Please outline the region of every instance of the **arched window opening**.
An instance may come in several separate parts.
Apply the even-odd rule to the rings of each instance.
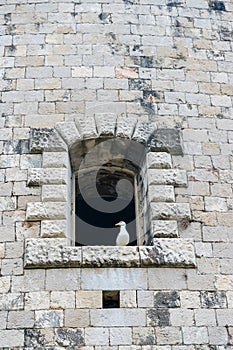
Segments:
[[[117,229],[114,225],[120,221],[124,221],[127,225],[127,230],[129,234],[129,245],[137,245],[137,232],[138,230],[136,222],[137,200],[135,173],[129,170],[123,169],[118,166],[111,164],[106,164],[97,171],[96,182],[93,182],[96,170],[89,170],[79,171],[75,176],[75,246],[90,245],[116,246],[116,238],[119,232],[119,226]],[[108,206],[115,203],[116,205],[111,212],[106,211],[102,201]],[[120,189],[118,185],[121,181]],[[82,189],[80,188],[81,183]]]

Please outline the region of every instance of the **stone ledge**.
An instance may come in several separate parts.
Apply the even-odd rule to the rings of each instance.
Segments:
[[[33,238],[26,240],[26,244],[24,262],[24,267],[29,268],[84,267],[143,267],[156,266],[179,267],[193,267],[196,265],[195,260],[194,248],[193,243],[189,240],[174,238],[154,239],[154,246],[148,246],[122,247],[104,246],[76,247],[70,246],[66,246],[66,240],[61,238],[47,238],[39,239]]]

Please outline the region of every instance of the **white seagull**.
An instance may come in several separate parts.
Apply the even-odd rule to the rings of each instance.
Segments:
[[[118,222],[120,223],[115,224],[115,226],[120,226],[120,231],[116,239],[116,246],[126,246],[129,242],[129,234],[126,229],[126,223],[123,221]]]

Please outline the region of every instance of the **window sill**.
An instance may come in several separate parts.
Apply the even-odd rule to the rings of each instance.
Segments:
[[[56,238],[47,238],[39,239],[33,238],[26,240],[24,263],[25,268],[45,268],[68,267],[85,267],[89,268],[102,267],[150,267],[154,266],[181,267],[195,267],[196,265],[193,241],[175,238],[164,238],[154,239],[154,246],[136,246],[126,247],[104,246],[90,246],[80,247],[66,246],[66,239]]]

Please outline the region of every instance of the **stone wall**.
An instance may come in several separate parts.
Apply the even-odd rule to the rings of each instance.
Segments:
[[[233,87],[233,5],[231,0],[216,1],[198,0],[96,0],[62,0],[5,0],[0,2],[1,79],[0,84],[0,267],[0,348],[7,350],[59,350],[63,349],[100,350],[233,350],[233,244],[232,229],[233,225],[232,166],[233,136],[232,103]],[[38,261],[29,267],[32,250],[25,252],[25,240],[32,243],[41,239],[41,220],[28,220],[26,208],[35,208],[35,204],[53,198],[55,203],[61,201],[62,193],[46,193],[46,185],[56,185],[54,172],[49,184],[35,187],[30,182],[34,169],[52,168],[55,163],[65,168],[67,160],[55,158],[52,147],[45,157],[37,144],[32,154],[32,134],[37,129],[49,129],[54,136],[58,123],[81,122],[87,125],[99,115],[107,122],[112,118],[124,118],[148,122],[159,129],[180,129],[183,141],[183,155],[163,148],[164,130],[150,150],[171,152],[172,170],[187,174],[188,185],[175,188],[175,204],[190,204],[191,218],[180,218],[169,203],[162,208],[161,215],[177,218],[178,228],[170,222],[168,238],[159,239],[164,230],[167,235],[168,225],[156,227],[156,254],[151,257],[150,247],[133,248],[134,262],[128,263],[127,250],[115,252],[116,260],[114,267],[108,266],[110,252],[107,248],[102,260],[95,259],[95,251],[85,248],[76,255],[75,247],[52,246],[51,226],[42,227],[47,232],[40,250],[47,258],[47,265],[40,265],[40,255],[38,249]],[[179,261],[168,265],[175,255],[169,255],[172,229],[179,243],[175,253],[182,247],[186,251],[186,241],[194,241],[196,268],[192,257],[189,264]],[[120,308],[103,309],[102,291],[120,291]],[[157,169],[149,175],[152,185],[164,173],[161,181],[166,183],[165,173]],[[155,187],[155,197],[165,197]],[[156,213],[161,209],[155,200],[154,209]],[[64,217],[67,211],[62,206],[58,206]],[[51,242],[51,251],[46,249],[46,241]]]

